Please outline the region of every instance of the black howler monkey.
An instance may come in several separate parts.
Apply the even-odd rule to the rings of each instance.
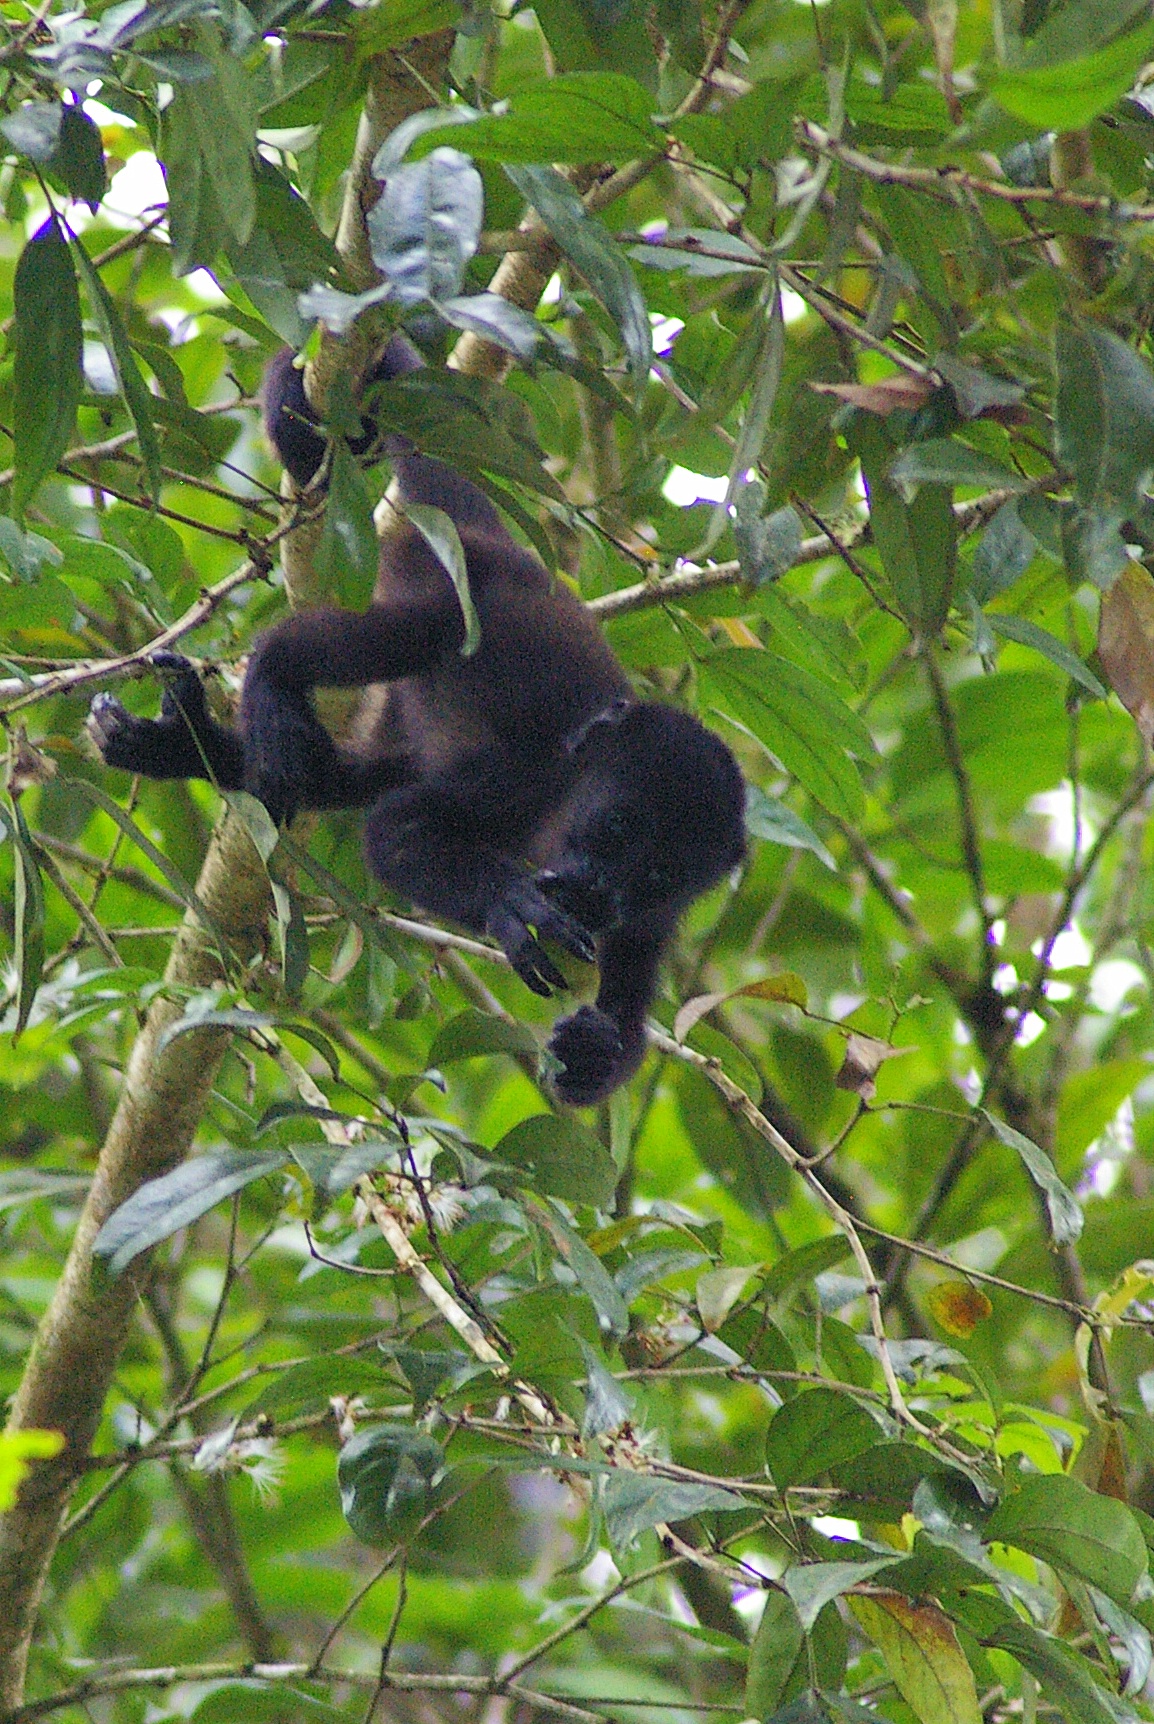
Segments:
[[[564,1069],[553,1083],[559,1099],[574,1106],[598,1102],[639,1065],[661,954],[684,907],[738,863],[744,851],[742,778],[729,748],[694,719],[670,706],[639,702],[595,623],[576,598],[512,538],[481,489],[397,436],[385,439],[402,502],[437,506],[452,518],[460,535],[481,632],[478,652],[462,657],[465,623],[451,579],[423,537],[410,524],[384,542],[374,600],[364,614],[323,607],[291,616],[259,637],[249,659],[236,732],[211,718],[195,671],[171,654],[160,661],[171,674],[158,722],[134,718],[110,695],[94,700],[89,727],[107,763],[157,778],[204,777],[258,795],[277,821],[303,808],[365,807],[367,855],[374,874],[430,912],[495,937],[524,983],[543,996],[566,984],[540,943],[549,939],[601,967],[597,1000],[556,1024],[549,1047]],[[265,392],[266,423],[273,443],[298,485],[313,480],[326,450],[288,352],[273,361]],[[313,689],[387,684],[357,747],[337,745],[315,717]],[[392,337],[373,378],[395,377],[424,363],[405,336]]]

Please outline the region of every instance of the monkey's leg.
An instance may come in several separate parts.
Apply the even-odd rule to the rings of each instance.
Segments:
[[[550,904],[519,864],[492,845],[456,789],[429,782],[390,793],[374,806],[366,820],[366,845],[371,868],[381,878],[427,910],[497,938],[518,975],[532,991],[545,996],[568,985],[539,942],[551,938],[586,962],[595,960],[595,942],[574,919]]]
[[[251,656],[242,695],[241,730],[244,740],[244,787],[260,797],[275,820],[289,819],[297,808],[360,807],[412,776],[402,761],[365,759],[339,748],[317,718],[311,696],[316,687],[355,688],[428,672],[444,653],[458,650],[465,632],[460,609],[448,579],[441,573],[445,593],[427,603],[374,605],[362,614],[327,608],[296,614],[260,637]]]

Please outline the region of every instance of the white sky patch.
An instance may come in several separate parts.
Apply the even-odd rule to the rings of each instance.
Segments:
[[[1027,805],[1028,812],[1046,817],[1049,824],[1046,846],[1047,853],[1062,859],[1068,858],[1073,850],[1075,831],[1073,789],[1067,781],[1056,789],[1040,793],[1031,798]],[[1087,820],[1083,809],[1082,818],[1082,844],[1084,849],[1094,842],[1095,829]]]
[[[784,286],[781,290],[781,298],[783,321],[788,326],[797,322],[806,316],[809,309],[805,300],[798,293]]]
[[[1105,1014],[1112,1014],[1120,1008],[1127,994],[1135,987],[1144,987],[1146,979],[1141,969],[1128,958],[1107,959],[1095,967],[1089,986],[1089,1002],[1095,1009]]]
[[[684,320],[674,316],[669,316],[651,311],[650,316],[654,354],[664,356],[670,352],[677,337],[685,326]]]
[[[1015,1037],[1015,1044],[1021,1047],[1027,1047],[1031,1045],[1039,1038],[1046,1028],[1045,1020],[1034,1011],[1026,1014],[1022,1021]]]
[[[158,160],[152,151],[142,150],[135,152],[114,176],[101,208],[103,217],[113,226],[135,227],[144,215],[167,205],[167,188]]]
[[[662,495],[676,507],[687,507],[699,501],[718,502],[724,500],[728,482],[725,476],[715,478],[697,473],[678,465],[673,465],[662,487]]]
[[[817,1532],[832,1539],[860,1540],[860,1527],[856,1521],[834,1516],[817,1516],[810,1523]]]

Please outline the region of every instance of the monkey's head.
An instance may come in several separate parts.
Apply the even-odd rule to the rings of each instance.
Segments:
[[[537,878],[546,895],[593,933],[602,934],[622,925],[670,927],[683,908],[739,864],[745,852],[743,779],[731,753],[722,741],[688,714],[663,705],[618,703],[581,731],[576,744],[581,770],[562,845],[554,863]]]

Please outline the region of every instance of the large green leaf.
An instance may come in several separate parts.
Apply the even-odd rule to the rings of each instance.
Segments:
[[[71,252],[54,220],[45,223],[25,246],[17,264],[14,282],[14,337],[16,352],[14,375],[15,513],[22,512],[43,478],[52,471],[72,440],[82,383],[82,332],[79,294]]]
[[[747,726],[822,805],[841,818],[854,819],[865,805],[861,784],[849,752],[865,757],[872,753],[872,740],[861,721],[830,687],[802,668],[770,652],[733,647],[703,660],[698,674],[709,697]]]
[[[880,423],[874,417],[858,411],[850,431],[850,444],[859,456],[869,500],[871,531],[898,605],[912,632],[919,638],[934,638],[943,626],[949,610],[955,569],[957,529],[948,488],[944,483],[924,484],[910,504],[905,501],[889,473],[893,449]]]
[[[425,133],[413,150],[419,156],[448,141],[474,157],[510,164],[534,164],[624,161],[662,151],[665,139],[652,120],[653,98],[631,77],[605,72],[574,72],[533,83],[512,93],[507,113]]]
[[[766,1460],[774,1480],[780,1489],[813,1481],[835,1465],[855,1457],[880,1442],[883,1434],[876,1421],[853,1396],[819,1386],[784,1403],[771,1418],[766,1437]]]
[[[1123,1606],[1128,1605],[1140,1580],[1147,1574],[1147,1551],[1139,1524],[1121,1502],[1088,1489],[1082,1482],[1064,1474],[1028,1478],[1002,1501],[987,1525],[986,1537],[1018,1546],[1062,1571],[1068,1571],[1095,1586]]]
[[[538,1193],[603,1207],[611,1201],[619,1175],[613,1160],[600,1141],[576,1121],[564,1115],[537,1114],[526,1119],[506,1133],[489,1152],[494,1160],[517,1168],[524,1177],[520,1181]]]
[[[1150,22],[1087,54],[1050,63],[1003,69],[993,81],[992,93],[1006,110],[1037,129],[1077,130],[1111,108],[1133,85],[1139,71],[1154,49],[1154,22]]]
[[[167,1174],[146,1183],[107,1217],[92,1247],[97,1254],[106,1258],[111,1272],[118,1275],[136,1256],[200,1218],[224,1199],[283,1166],[287,1152],[222,1150],[190,1159]]]
[[[1135,503],[1138,491],[1154,468],[1154,373],[1147,361],[1112,333],[1093,325],[1059,324],[1055,339],[1056,376],[1055,439],[1058,460],[1073,473],[1075,496],[1085,509],[1126,511]]]
[[[641,389],[648,376],[652,358],[652,339],[647,307],[624,253],[604,225],[586,211],[578,194],[552,169],[548,167],[510,167],[505,170],[520,193],[533,205],[552,235],[614,319],[625,347],[636,389]]]

